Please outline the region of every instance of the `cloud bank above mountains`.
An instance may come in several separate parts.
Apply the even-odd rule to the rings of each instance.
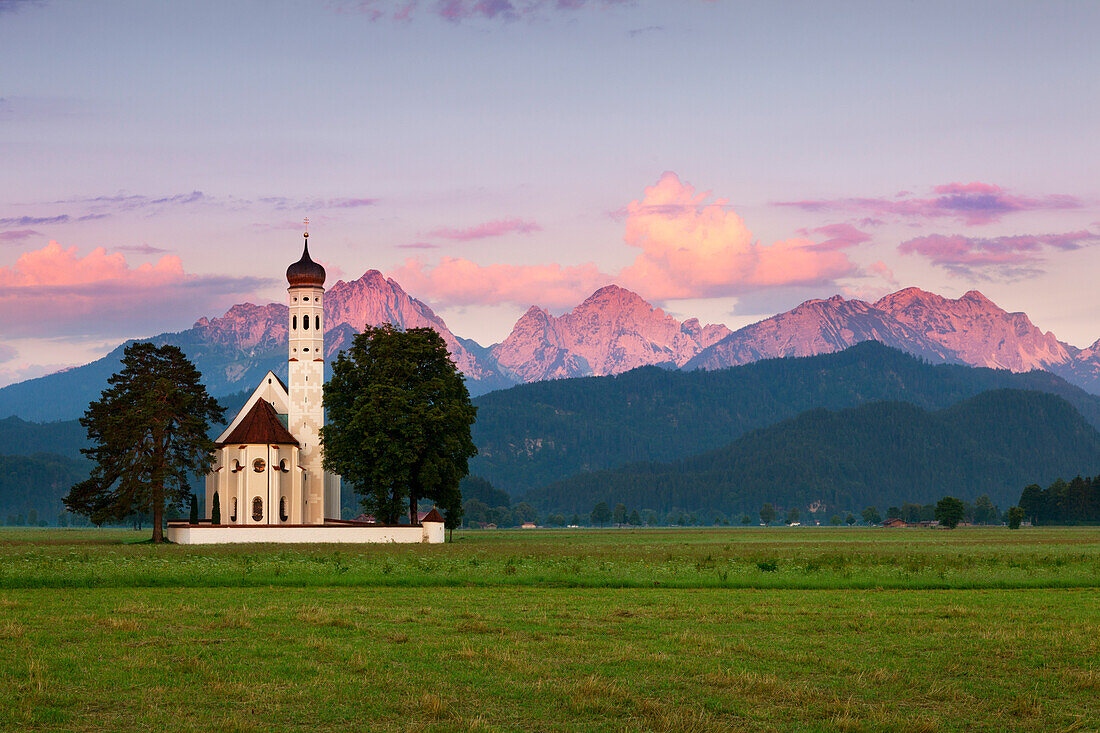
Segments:
[[[131,266],[121,252],[108,253],[102,246],[81,257],[76,246],[65,248],[53,240],[40,249],[23,253],[12,266],[0,267],[0,305],[7,317],[0,320],[0,334],[6,337],[128,336],[191,322],[197,305],[205,308],[216,302],[224,308],[269,283],[265,278],[186,274],[180,256],[165,255],[155,262]]]
[[[665,172],[655,184],[645,188],[642,197],[633,201],[615,215],[624,221],[624,245],[640,250],[631,263],[615,273],[602,271],[593,263],[574,265],[551,263],[528,265],[496,264],[483,265],[464,258],[447,256],[434,266],[412,257],[388,274],[417,296],[439,305],[491,305],[507,303],[525,307],[534,303],[553,308],[572,306],[600,287],[613,282],[635,291],[650,301],[733,296],[758,289],[802,285],[833,285],[838,279],[861,274],[860,268],[839,249],[867,241],[845,227],[826,229],[823,243],[801,237],[764,244],[754,239],[741,217],[729,208],[730,201],[697,190],[673,172]]]

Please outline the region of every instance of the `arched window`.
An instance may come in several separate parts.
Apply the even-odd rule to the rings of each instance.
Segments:
[[[302,324],[304,330],[308,330],[309,328],[309,319],[308,315],[303,317]]]
[[[314,317],[314,326],[316,330],[320,330],[321,329],[320,322],[320,318],[317,314]]]
[[[230,501],[230,521],[234,523],[237,519],[237,497],[232,497]]]
[[[234,473],[239,472],[242,468],[240,461],[235,458],[232,463],[231,471]]]
[[[254,497],[252,504],[252,517],[254,521],[260,521],[263,517],[263,500],[259,497]]]
[[[278,470],[284,473],[289,472],[289,468],[287,459],[281,459],[279,463]]]
[[[280,498],[280,521],[285,522],[289,519],[287,511],[287,500],[285,496]]]
[[[293,315],[295,316],[292,316],[292,330],[297,330],[297,315]]]

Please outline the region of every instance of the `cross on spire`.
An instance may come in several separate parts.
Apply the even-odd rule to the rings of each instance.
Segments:
[[[305,229],[304,233],[304,237],[308,239],[308,229],[309,221],[310,221],[308,217],[306,217],[303,221]]]

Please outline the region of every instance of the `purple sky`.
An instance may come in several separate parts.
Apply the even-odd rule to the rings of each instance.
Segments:
[[[564,310],[609,281],[628,287],[674,314],[737,327],[814,297],[879,295],[912,284],[953,297],[974,288],[1079,347],[1098,339],[1100,222],[1100,108],[1095,37],[1100,9],[1095,3],[729,2],[722,0],[471,0],[161,3],[0,0],[0,305],[0,385],[98,357],[124,339],[184,328],[239,301],[283,301],[285,265],[299,255],[301,218],[311,217],[312,249],[336,280],[379,268],[438,310],[455,332],[487,344],[501,339],[529,304]]]

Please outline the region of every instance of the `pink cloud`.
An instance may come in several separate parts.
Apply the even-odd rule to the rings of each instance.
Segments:
[[[916,254],[927,258],[932,264],[956,273],[969,276],[988,277],[995,276],[1006,279],[1014,279],[1040,273],[1047,249],[1074,250],[1100,242],[1100,235],[1086,230],[1057,234],[1004,236],[991,238],[973,238],[960,235],[944,235],[936,234],[915,238],[902,243],[897,249],[903,254]]]
[[[1060,194],[1032,197],[1011,194],[999,186],[978,182],[965,183],[951,183],[935,186],[932,190],[933,197],[920,198],[903,191],[894,198],[853,198],[773,202],[778,206],[793,207],[808,211],[841,211],[880,217],[915,219],[953,218],[968,225],[979,225],[998,221],[1005,215],[1016,212],[1076,209],[1083,205],[1076,197]]]
[[[265,283],[262,279],[187,275],[178,256],[165,255],[156,262],[131,267],[121,252],[109,253],[101,246],[81,257],[76,247],[64,248],[54,240],[41,249],[23,253],[12,266],[0,267],[0,306],[8,317],[0,320],[0,334],[11,336],[31,336],[47,333],[55,335],[130,335],[135,329],[168,327],[193,320],[195,311],[231,303]]]
[[[440,245],[424,242],[413,242],[411,243],[394,245],[394,247],[404,249],[438,249]]]
[[[711,201],[709,192],[698,193],[691,185],[682,183],[676,174],[667,171],[655,185],[646,188],[642,199],[631,202],[627,207],[625,243],[642,250],[633,264],[624,269],[618,277],[620,284],[653,299],[713,297],[735,295],[758,288],[826,283],[857,272],[858,268],[841,252],[821,249],[809,239],[788,239],[765,245],[753,239],[740,216],[727,210],[728,200],[720,199]]]
[[[838,250],[867,240],[869,236],[849,225],[824,226],[822,233],[833,238],[820,244],[805,238],[783,240],[767,245],[756,242],[738,214],[727,210],[728,200],[709,201],[710,193],[699,193],[672,173],[665,173],[655,185],[646,188],[642,199],[633,201],[623,211],[626,244],[641,250],[632,263],[615,275],[602,272],[592,263],[571,267],[554,263],[538,265],[481,265],[462,258],[445,258],[434,268],[412,258],[390,274],[412,294],[445,305],[511,303],[524,306],[535,303],[552,307],[572,306],[603,285],[615,282],[651,300],[729,296],[780,287],[833,284],[837,278],[858,274],[860,269]],[[483,228],[491,232],[501,221],[468,230],[454,230],[465,237]]]
[[[813,247],[820,251],[825,251],[843,249],[865,243],[871,240],[871,236],[865,232],[848,223],[838,223],[815,228],[810,230],[803,229],[798,232],[804,235],[819,234],[827,238],[817,244]]]
[[[877,275],[892,285],[897,285],[898,281],[895,277],[893,270],[886,265],[883,261],[879,260],[871,264],[868,268],[870,272]]]
[[[0,242],[16,242],[40,234],[36,230],[30,229],[24,229],[20,230],[12,230],[0,232]]]
[[[408,258],[403,265],[387,275],[401,283],[404,289],[411,293],[437,303],[455,305],[512,303],[526,306],[535,303],[552,308],[574,306],[594,291],[610,282],[609,276],[601,273],[595,265],[590,263],[577,266],[565,266],[557,264],[529,265],[514,265],[504,264],[482,265],[460,258],[445,258],[436,266],[429,268],[416,259]]]
[[[514,218],[487,222],[467,228],[457,228],[443,227],[428,232],[428,236],[458,241],[466,241],[494,237],[512,233],[526,234],[542,230],[535,222]]]

